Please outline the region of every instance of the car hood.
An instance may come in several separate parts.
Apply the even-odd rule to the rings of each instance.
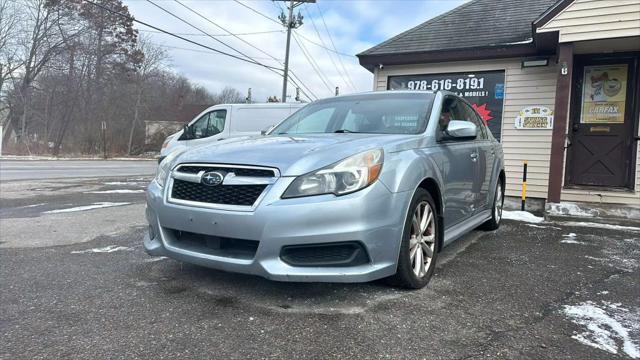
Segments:
[[[297,176],[313,171],[341,160],[355,154],[369,150],[382,148],[387,153],[419,147],[425,138],[421,135],[346,134],[283,135],[261,136],[234,138],[200,146],[186,151],[177,158],[176,163],[217,163],[274,167],[280,170],[282,176]]]

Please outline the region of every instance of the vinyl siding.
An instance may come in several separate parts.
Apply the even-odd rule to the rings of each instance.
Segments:
[[[552,65],[546,67],[521,69],[521,59],[506,59],[508,60],[456,62],[400,66],[388,66],[381,70],[375,69],[374,74],[374,90],[387,90],[387,76],[401,75],[479,71],[505,70],[505,96],[503,112],[502,135],[502,141],[505,157],[506,185],[506,196],[520,196],[523,161],[528,160],[528,197],[546,198],[547,192],[552,130],[519,130],[514,128],[515,119],[522,108],[526,106],[543,105],[553,110],[555,98],[556,76],[556,68],[553,59],[549,60]]]
[[[537,29],[537,32],[546,32],[559,31],[559,42],[568,42],[640,36],[640,0],[576,0],[544,25]]]

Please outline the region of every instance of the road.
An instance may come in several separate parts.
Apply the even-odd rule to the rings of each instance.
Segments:
[[[0,359],[213,358],[245,359],[272,358],[422,358],[445,359],[480,358],[520,358],[557,359],[561,358],[620,359],[631,358],[640,347],[640,228],[591,227],[587,224],[504,222],[497,232],[475,231],[442,251],[434,277],[427,288],[416,291],[398,290],[381,281],[365,284],[321,284],[272,282],[261,278],[211,270],[144,253],[141,244],[146,227],[144,216],[144,188],[151,176],[0,182],[0,338]]]
[[[139,175],[150,175],[154,173],[157,167],[157,161],[153,160],[0,160],[0,181],[17,180],[44,179],[70,178],[93,177],[109,177]]]

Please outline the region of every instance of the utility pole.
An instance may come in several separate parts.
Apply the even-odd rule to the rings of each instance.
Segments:
[[[288,18],[283,11],[278,18],[287,29],[287,34],[285,58],[284,69],[282,93],[282,102],[285,103],[287,95],[287,87],[289,67],[290,42],[292,29],[300,27],[303,23],[303,17],[299,11],[296,17],[294,17],[293,12],[294,8],[305,3],[315,3],[317,0],[273,0],[276,1],[290,2],[288,8],[289,11]]]

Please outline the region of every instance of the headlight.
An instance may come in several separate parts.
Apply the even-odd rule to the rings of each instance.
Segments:
[[[182,153],[181,151],[173,151],[161,161],[157,169],[156,175],[154,180],[157,182],[160,187],[164,187],[165,182],[169,172],[170,172],[173,161],[176,157]]]
[[[383,160],[383,151],[379,149],[367,151],[350,157],[337,163],[308,174],[297,177],[286,190],[282,197],[289,198],[326,194],[343,195],[363,189],[376,181],[381,171]]]

